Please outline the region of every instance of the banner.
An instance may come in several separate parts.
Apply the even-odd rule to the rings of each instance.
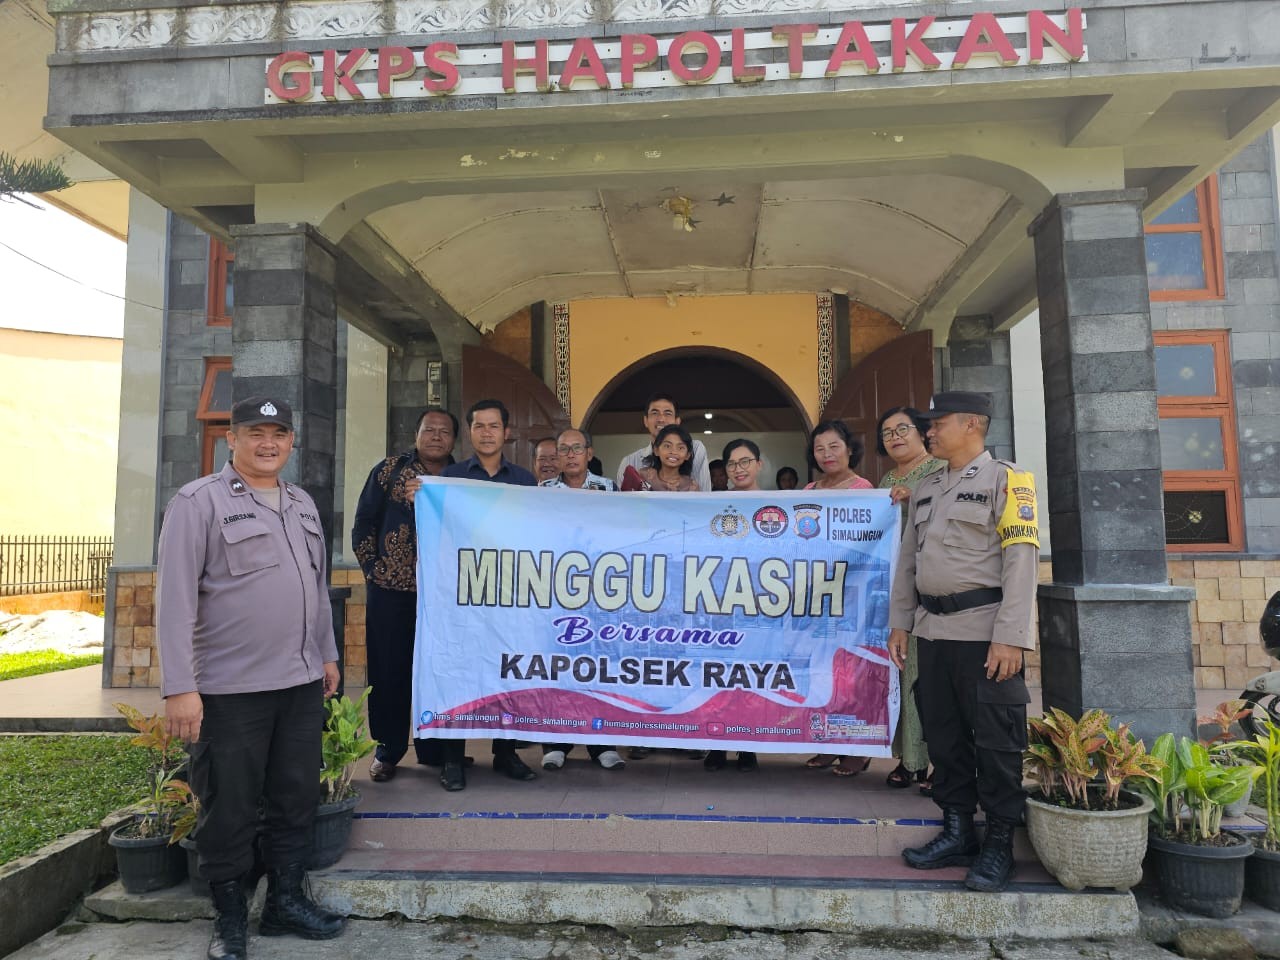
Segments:
[[[899,510],[884,491],[801,491],[746,493],[604,493],[427,477],[416,499],[419,600],[413,693],[417,737],[507,737],[533,741],[889,756],[898,710],[898,682],[887,653],[889,585],[899,543]]]

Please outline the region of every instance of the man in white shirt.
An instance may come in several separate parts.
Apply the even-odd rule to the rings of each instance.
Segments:
[[[618,486],[622,487],[625,471],[629,466],[638,471],[645,467],[644,459],[652,454],[652,441],[662,428],[670,424],[681,424],[677,403],[667,394],[659,393],[649,397],[643,416],[643,421],[651,439],[650,443],[624,458],[618,468],[616,480]],[[701,491],[711,491],[711,484],[706,449],[701,441],[693,438],[693,459],[692,476]]]

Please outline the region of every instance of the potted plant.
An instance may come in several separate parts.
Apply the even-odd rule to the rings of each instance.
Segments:
[[[354,809],[361,797],[352,785],[356,764],[374,751],[378,744],[368,736],[363,709],[371,689],[367,687],[356,702],[344,695],[332,697],[326,702],[327,716],[322,738],[322,799],[316,814],[312,854],[308,866],[312,869],[324,868],[336,863],[346,849],[350,837]]]
[[[1201,743],[1208,748],[1215,762],[1223,766],[1241,766],[1254,768],[1258,766],[1240,752],[1248,743],[1234,740],[1232,736],[1232,726],[1240,722],[1249,712],[1245,701],[1240,698],[1219,703],[1212,715],[1199,718],[1200,724],[1217,727],[1217,733],[1210,737],[1201,739]],[[1237,818],[1244,815],[1250,802],[1250,791],[1246,791],[1238,800],[1224,806],[1224,817]],[[1254,778],[1261,772],[1259,768]]]
[[[1260,777],[1267,817],[1265,833],[1260,841],[1255,841],[1253,854],[1245,861],[1245,895],[1251,900],[1272,910],[1280,910],[1280,728],[1270,718],[1255,721],[1260,730],[1251,741],[1240,741],[1234,744],[1235,752],[1260,768]]]
[[[1040,718],[1029,720],[1028,748],[1024,764],[1024,775],[1039,788],[1039,796],[1028,796],[1026,818],[1029,837],[1042,864],[1064,887],[1075,891],[1088,887],[1111,887],[1124,892],[1141,880],[1151,801],[1122,789],[1126,783],[1155,776],[1159,764],[1123,723],[1113,727],[1109,715],[1098,709],[1088,711],[1078,720],[1056,707]]]
[[[177,776],[186,764],[181,742],[169,735],[163,718],[158,715],[146,716],[128,704],[116,703],[116,708],[136,733],[130,742],[152,752],[147,791],[136,813],[109,836],[108,843],[115,849],[121,882],[127,892],[137,894],[170,887],[180,882],[186,875],[186,860],[182,850],[174,841],[174,824],[193,795],[189,785]]]
[[[1137,785],[1154,802],[1151,816],[1153,828],[1148,847],[1157,852],[1156,871],[1162,894],[1171,907],[1219,919],[1238,912],[1243,893],[1245,860],[1253,852],[1253,845],[1241,836],[1220,830],[1224,807],[1248,792],[1258,771],[1254,766],[1220,766],[1204,745],[1186,736],[1176,740],[1168,733],[1156,739],[1150,752],[1165,763],[1158,777]]]

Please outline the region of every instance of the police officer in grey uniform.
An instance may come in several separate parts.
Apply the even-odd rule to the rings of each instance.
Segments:
[[[951,392],[934,395],[925,417],[933,422],[928,432],[931,452],[948,466],[920,482],[912,496],[891,600],[889,653],[900,670],[905,663],[909,632],[918,636],[919,672],[916,694],[925,737],[935,769],[933,799],[943,809],[943,831],[925,846],[903,850],[905,862],[918,870],[960,865],[970,866],[965,883],[971,890],[1004,890],[1013,874],[1012,835],[1023,814],[1022,753],[1026,746],[1026,686],[1023,677],[1023,652],[1034,647],[1031,624],[1039,555],[1034,479],[1014,464],[993,459],[984,447],[992,406],[986,394]],[[974,812],[980,804],[988,823],[981,845],[974,830]]]
[[[292,413],[285,402],[259,396],[233,405],[228,441],[232,460],[220,472],[185,485],[167,506],[160,538],[156,606],[165,714],[169,731],[189,744],[191,784],[201,803],[196,839],[201,872],[209,880],[217,914],[207,955],[210,960],[239,960],[247,954],[247,904],[241,880],[252,871],[260,805],[264,824],[262,852],[268,873],[268,892],[259,930],[264,935],[295,934],[310,939],[329,939],[341,933],[346,919],[319,908],[302,890],[314,816],[319,797],[324,698],[336,692],[339,676],[326,573],[327,547],[315,504],[305,490],[279,479],[293,445]]]

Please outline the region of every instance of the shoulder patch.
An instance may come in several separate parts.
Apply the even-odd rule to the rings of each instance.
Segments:
[[[1029,543],[1039,548],[1037,504],[1034,474],[1029,471],[1021,471],[1006,467],[1006,503],[997,525],[1002,548],[1021,543]]]

